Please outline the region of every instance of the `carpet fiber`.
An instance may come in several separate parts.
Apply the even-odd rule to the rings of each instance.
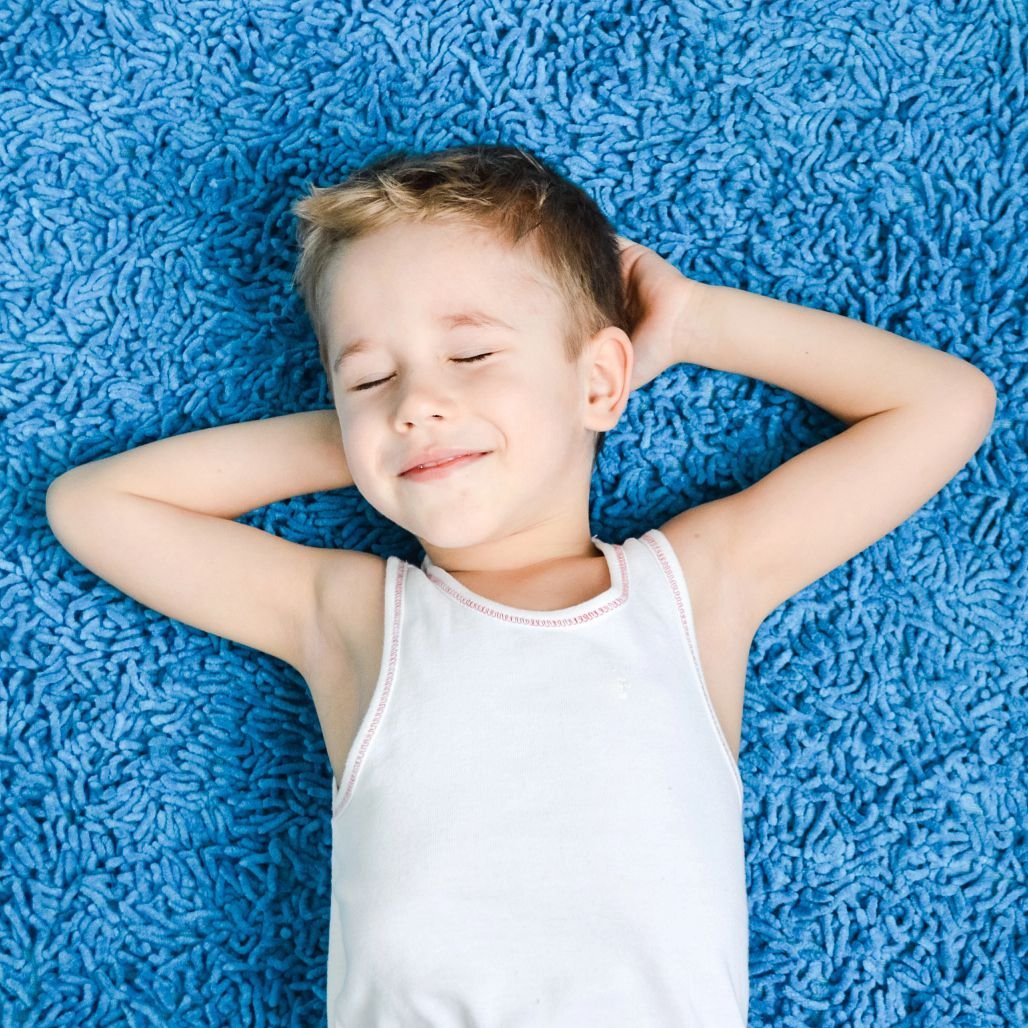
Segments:
[[[1026,9],[1017,2],[832,2],[538,3],[185,3],[14,1],[0,9],[3,325],[0,334],[0,534],[0,1026],[320,1025],[324,1020],[329,890],[329,766],[307,686],[288,664],[160,615],[93,575],[59,545],[45,520],[44,491],[61,471],[153,440],[214,425],[330,406],[312,332],[289,280],[296,251],[289,205],[311,182],[324,186],[384,151],[504,141],[533,149],[587,189],[622,233],[652,246],[689,276],[847,315],[972,361],[999,391],[994,429],[967,467],[903,525],[783,604],[760,627],[750,653],[740,770],[746,787],[752,1025],[1025,1025],[1026,479],[1025,361],[1027,244]],[[741,489],[844,426],[807,401],[767,383],[682,363],[638,391],[603,446],[593,480],[592,529],[611,542],[639,534],[685,508]],[[271,504],[240,519],[296,541],[420,559],[420,546],[349,489]]]

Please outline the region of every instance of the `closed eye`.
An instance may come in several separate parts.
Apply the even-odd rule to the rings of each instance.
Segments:
[[[493,354],[490,352],[466,358],[453,358],[457,363],[469,363],[479,361]],[[360,391],[372,388],[388,380],[388,378],[369,382],[355,387],[350,391]]]

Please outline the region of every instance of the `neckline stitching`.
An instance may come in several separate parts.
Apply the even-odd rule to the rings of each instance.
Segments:
[[[617,569],[620,576],[620,588],[616,596],[597,607],[592,607],[575,616],[561,616],[562,610],[527,612],[523,615],[511,613],[522,609],[511,607],[506,610],[497,609],[508,606],[478,596],[454,579],[457,589],[445,579],[435,575],[432,571],[447,572],[431,563],[422,571],[435,586],[464,606],[504,621],[531,626],[564,626],[577,624],[593,620],[621,606],[627,601],[629,593],[629,577],[623,545],[609,543],[603,543],[611,548],[617,561]],[[584,602],[588,604],[595,604],[601,597],[615,588],[613,580],[607,590]],[[604,554],[609,574],[613,572],[613,562],[605,551]]]

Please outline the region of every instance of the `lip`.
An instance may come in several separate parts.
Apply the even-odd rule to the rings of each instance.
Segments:
[[[400,473],[401,475],[409,472],[421,464],[440,462],[482,452],[480,451],[471,451],[456,447],[429,447],[415,453],[410,462]]]
[[[455,456],[436,466],[422,469],[412,468],[402,473],[400,477],[416,481],[427,481],[443,477],[458,468],[466,466],[487,455],[487,453],[476,451]]]

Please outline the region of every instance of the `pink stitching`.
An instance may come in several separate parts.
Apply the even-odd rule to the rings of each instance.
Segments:
[[[366,752],[381,720],[388,697],[391,691],[398,655],[401,605],[405,578],[408,570],[408,563],[398,560],[395,587],[389,664],[381,694],[374,716],[361,740],[360,748],[354,763],[346,790],[333,811],[333,818],[339,815],[347,805],[354,788]]]
[[[333,812],[333,818],[342,812],[349,802],[365,756],[382,717],[392,687],[398,656],[401,603],[408,565],[400,560],[397,565],[389,664],[379,701],[373,718],[362,738],[346,790]],[[723,730],[713,708],[673,569],[655,534],[647,532],[641,538],[656,556],[672,589],[691,658],[702,688],[701,692],[710,718],[732,774],[741,804],[743,800],[741,776],[724,736]],[[430,568],[427,575],[437,586],[465,606],[509,622],[540,626],[560,626],[586,622],[617,608],[628,600],[630,585],[626,559],[622,546],[614,544],[622,581],[622,591],[616,599],[597,609],[572,618],[548,619],[515,617],[475,602],[460,594],[446,583],[432,576]]]
[[[713,707],[690,629],[685,608],[672,567],[657,536],[651,531],[646,533],[642,539],[656,555],[672,589],[678,609],[680,621],[684,630],[690,654],[701,685],[701,692],[723,753],[728,761],[739,796],[740,803],[744,802],[741,775],[725,738],[723,730]]]
[[[457,591],[447,582],[435,576],[430,565],[425,573],[434,584],[457,601],[472,609],[508,622],[540,627],[547,626],[565,626],[587,622],[603,615],[627,602],[630,587],[627,565],[622,546],[613,544],[620,571],[622,585],[620,594],[613,600],[598,608],[573,617],[563,618],[532,618],[511,615],[470,599]]]

